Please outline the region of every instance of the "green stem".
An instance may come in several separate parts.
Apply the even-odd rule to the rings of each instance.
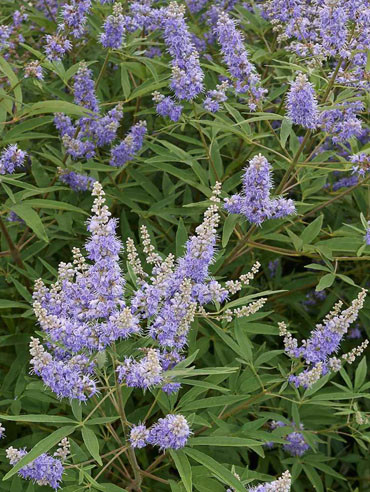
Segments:
[[[96,81],[95,88],[97,91],[100,82],[105,71],[109,60],[110,54],[110,50],[108,50],[102,67]]]
[[[125,408],[122,396],[122,392],[116,374],[115,379],[116,391],[118,399],[118,404],[119,412],[124,434],[126,443],[129,443],[127,428],[128,424],[127,418],[125,412]],[[127,450],[127,454],[131,467],[133,471],[134,475],[135,490],[141,492],[141,487],[142,479],[140,467],[139,468],[134,450],[130,445]]]
[[[311,132],[312,131],[308,130],[305,135],[303,140],[290,165],[283,177],[276,191],[276,194],[280,194],[283,191],[284,187],[288,180],[291,173],[294,169],[302,152],[303,152],[305,146],[307,142]]]

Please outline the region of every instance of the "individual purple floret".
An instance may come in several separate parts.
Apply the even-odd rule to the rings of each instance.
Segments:
[[[356,324],[354,327],[349,330],[348,334],[348,338],[351,339],[358,339],[362,337],[361,328],[360,330],[359,324]]]
[[[333,191],[336,191],[342,188],[346,187],[350,187],[356,185],[358,182],[358,177],[357,175],[353,175],[351,176],[342,178],[334,183],[332,187]]]
[[[160,418],[157,423],[152,426],[149,430],[149,435],[146,441],[150,444],[158,446],[162,449],[179,449],[185,446],[191,432],[188,422],[184,416],[180,415],[169,414],[164,418]]]
[[[318,123],[318,109],[316,96],[314,88],[307,78],[305,74],[299,73],[296,78],[295,81],[291,83],[291,87],[287,96],[287,106],[288,116],[294,124],[300,125],[308,129],[315,129]]]
[[[236,27],[235,21],[225,12],[218,12],[217,21],[214,30],[221,48],[224,63],[226,64],[231,75],[235,80],[234,86],[237,93],[248,93],[249,98],[248,102],[250,110],[253,111],[257,109],[257,105],[261,100],[265,94],[266,90],[260,87],[260,78],[253,64],[248,59],[248,54],[245,48],[243,35]]]
[[[227,101],[226,91],[230,87],[228,81],[225,81],[218,85],[217,85],[215,90],[211,90],[207,92],[206,97],[203,103],[204,108],[209,111],[214,113],[218,111],[220,107],[220,103]]]
[[[0,174],[11,174],[15,172],[16,168],[23,167],[24,163],[27,153],[18,148],[17,144],[13,144],[8,146],[0,155]]]
[[[350,160],[353,164],[352,171],[357,174],[361,177],[365,176],[367,172],[370,172],[370,155],[363,152],[360,152],[362,153],[352,155],[350,156]]]
[[[289,471],[285,471],[279,479],[250,488],[248,488],[248,492],[290,492],[291,488],[291,475]]]
[[[99,111],[99,106],[97,98],[95,92],[95,86],[94,81],[92,77],[92,71],[87,68],[86,64],[81,63],[79,68],[74,78],[73,90],[74,96],[74,101],[76,104],[86,108],[93,112],[98,113]]]
[[[302,432],[292,432],[286,436],[287,444],[283,445],[283,449],[293,456],[302,456],[310,447],[305,441]],[[301,424],[300,428],[303,429],[303,425]]]
[[[307,309],[311,306],[315,306],[319,302],[321,302],[325,300],[327,296],[327,294],[324,290],[320,291],[312,290],[306,294],[305,299],[306,300],[302,301],[302,305]]]
[[[175,103],[175,102],[170,96],[166,97],[161,94],[157,92],[153,92],[153,100],[157,103],[156,108],[156,112],[160,115],[164,117],[169,117],[172,121],[176,122],[180,119],[182,112],[183,106]]]
[[[66,31],[70,33],[77,39],[82,37],[85,33],[85,28],[87,20],[87,15],[89,14],[91,7],[91,0],[69,0],[69,3],[64,5],[61,10],[61,14],[63,21],[63,23],[59,25],[59,29]]]
[[[364,237],[364,238],[366,245],[370,246],[370,221],[368,221],[368,228],[366,229],[366,233]]]
[[[104,48],[108,48],[119,49],[122,45],[123,40],[125,32],[125,19],[122,13],[122,4],[116,3],[113,8],[113,15],[108,16],[103,26],[103,31],[100,36],[100,41]]]
[[[25,67],[24,72],[24,77],[27,78],[31,77],[39,80],[43,80],[44,78],[43,74],[43,70],[38,60],[34,61],[32,61],[28,63]]]
[[[44,47],[47,59],[51,61],[60,61],[63,57],[66,52],[72,50],[72,43],[61,34],[57,34],[53,35],[45,35],[46,43]]]
[[[4,438],[5,436],[5,429],[6,431],[5,426],[4,428],[0,422],[0,439]]]
[[[24,13],[23,9],[14,11],[13,16],[13,26],[16,27],[20,27],[22,23],[28,19],[28,14]]]
[[[241,194],[234,195],[230,198],[225,200],[225,209],[230,213],[236,213],[243,214],[249,222],[259,225],[263,223],[266,219],[284,217],[295,213],[295,206],[292,200],[278,197],[270,198],[270,192],[273,185],[271,173],[271,166],[265,157],[259,154],[250,161],[249,166],[245,168],[243,179],[243,188]]]
[[[94,182],[96,181],[94,178],[74,172],[74,171],[67,172],[60,170],[61,171],[59,175],[59,180],[68,185],[72,190],[77,191],[84,191],[91,190]]]
[[[145,56],[149,58],[153,58],[162,56],[162,52],[160,48],[154,46],[152,47],[151,47],[144,52]]]
[[[130,437],[129,439],[132,447],[135,448],[142,448],[146,446],[147,444],[147,440],[149,435],[149,431],[146,427],[145,425],[140,424],[132,427],[130,433]]]
[[[10,26],[6,25],[0,25],[0,52],[3,50],[8,48],[9,46],[9,39],[11,35],[12,31]]]
[[[270,278],[274,278],[276,276],[280,261],[279,259],[276,259],[269,262],[268,265],[269,274]]]
[[[22,478],[31,480],[35,482],[39,485],[48,485],[55,490],[59,489],[62,481],[62,477],[64,470],[61,460],[53,457],[48,454],[42,454],[30,463],[21,468],[17,474]],[[6,455],[11,465],[15,465],[22,458],[28,453],[23,448],[18,450],[10,446],[6,451]]]
[[[111,158],[109,162],[111,166],[120,167],[124,165],[127,162],[133,159],[138,152],[142,147],[145,135],[147,131],[145,121],[141,121],[133,126],[132,126],[128,134],[125,139],[111,150]]]
[[[302,433],[297,430],[293,431],[295,432],[290,433],[284,437],[287,443],[283,445],[283,449],[293,456],[302,456],[310,447],[306,442]],[[280,427],[284,427],[288,425],[281,421],[272,421],[270,426],[272,430]],[[292,426],[300,430],[305,429],[302,423],[298,426],[292,421]]]
[[[6,220],[9,222],[25,223],[24,222],[24,220],[19,217],[14,211],[10,211],[8,215]]]

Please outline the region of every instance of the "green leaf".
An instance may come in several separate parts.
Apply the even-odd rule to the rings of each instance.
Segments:
[[[49,241],[46,231],[38,213],[36,212],[29,206],[25,203],[20,203],[12,206],[11,210],[15,212],[33,231],[37,237],[48,243]]]
[[[114,484],[110,483],[102,483],[98,484],[102,487],[103,487],[104,491],[109,492],[127,492],[127,489],[124,489]]]
[[[178,258],[182,256],[184,253],[184,246],[187,240],[188,236],[187,231],[182,218],[180,218],[179,221],[176,236],[176,254]]]
[[[211,436],[209,437],[194,437],[189,440],[189,445],[194,446],[201,446],[206,445],[211,446],[234,447],[247,447],[252,448],[264,444],[258,441],[246,438],[235,437],[227,436]]]
[[[80,213],[80,214],[89,215],[87,212],[80,208],[70,204],[63,202],[53,200],[39,199],[29,199],[21,203],[35,208],[40,208],[56,210],[63,210]]]
[[[10,88],[14,88],[13,89],[15,100],[15,104],[18,111],[21,108],[22,102],[22,94],[21,85],[16,85],[20,82],[17,77],[13,71],[9,63],[0,55],[0,69],[5,75],[8,79],[10,84]]]
[[[302,240],[304,244],[311,244],[313,241],[319,234],[320,233],[323,221],[323,215],[320,215],[304,229],[300,237]]]
[[[226,219],[223,227],[222,238],[222,247],[224,248],[226,247],[233,232],[235,226],[239,218],[237,214],[229,214]]]
[[[289,136],[292,130],[292,121],[287,118],[282,119],[282,123],[280,131],[280,141],[283,148],[285,148],[286,143]]]
[[[82,406],[80,401],[76,399],[73,399],[71,402],[72,413],[78,422],[81,422],[82,418]]]
[[[40,114],[57,113],[62,113],[75,116],[89,116],[92,114],[87,109],[75,104],[66,101],[56,100],[49,100],[45,101],[40,101],[32,104],[27,107],[21,114],[22,117],[28,116],[32,116]]]
[[[360,363],[359,363],[355,373],[355,389],[359,390],[365,381],[366,380],[367,370],[367,366],[366,357],[363,357]]]
[[[171,456],[175,463],[177,469],[181,478],[183,484],[187,492],[192,492],[192,470],[188,459],[185,453],[181,450],[176,451],[172,450],[170,452]]]
[[[83,440],[88,450],[93,458],[97,461],[99,465],[102,465],[102,461],[99,452],[99,442],[93,430],[88,427],[84,426],[82,429],[82,434]]]
[[[318,285],[317,285],[315,290],[318,292],[323,290],[331,286],[333,283],[335,279],[335,274],[330,273],[328,274],[327,274],[322,277],[321,278]]]
[[[61,416],[53,415],[43,415],[31,414],[29,415],[17,415],[13,416],[5,415],[0,415],[0,419],[9,421],[22,422],[33,422],[54,423],[67,423],[71,424],[74,422],[71,418]]]
[[[0,309],[4,309],[21,308],[29,308],[31,307],[27,304],[15,301],[11,301],[4,299],[0,299]]]
[[[218,407],[223,406],[231,405],[248,399],[250,395],[246,394],[247,395],[228,395],[215,397],[211,397],[198,400],[188,403],[181,407],[183,411],[197,410],[197,409]]]
[[[77,426],[65,426],[59,429],[58,429],[48,436],[37,443],[30,452],[26,455],[4,476],[3,481],[7,480],[19,471],[23,467],[28,464],[42,454],[48,452],[51,448],[57,444],[65,437],[73,433]]]
[[[319,492],[324,492],[324,490],[322,482],[319,475],[315,469],[310,465],[306,464],[303,464],[303,468],[306,474],[313,486],[314,490],[318,491]]]
[[[225,484],[225,485],[233,487],[237,492],[245,492],[245,488],[241,482],[235,477],[233,473],[224,466],[209,456],[197,450],[185,447],[184,451],[188,456],[207,468]]]

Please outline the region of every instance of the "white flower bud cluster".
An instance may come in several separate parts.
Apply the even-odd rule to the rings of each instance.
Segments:
[[[97,196],[94,200],[93,205],[91,210],[93,215],[89,222],[89,231],[101,235],[105,235],[106,233],[105,228],[101,226],[107,223],[111,215],[107,205],[106,204],[105,193],[103,189],[101,184],[96,180],[93,185],[92,196]]]
[[[244,286],[248,286],[251,280],[253,280],[255,276],[258,272],[260,267],[261,266],[259,262],[257,261],[253,266],[251,270],[246,274],[241,275],[239,278],[240,279],[228,281],[225,284],[230,294],[234,294],[241,290]]]
[[[278,323],[279,331],[279,335],[284,337],[284,344],[286,353],[291,357],[294,357],[294,352],[298,345],[298,343],[296,339],[292,337],[292,335],[287,329],[285,322],[280,322]]]
[[[348,363],[351,364],[355,361],[356,357],[360,356],[364,351],[367,347],[369,343],[369,340],[365,340],[362,344],[356,347],[349,352],[343,355],[342,359]]]
[[[189,433],[189,426],[185,417],[181,415],[176,415],[172,422],[168,425],[169,428],[174,435],[179,437],[183,436],[187,436]]]
[[[159,254],[155,252],[155,248],[151,243],[151,241],[149,233],[145,225],[142,225],[140,229],[141,241],[142,239],[143,246],[143,250],[144,252],[147,256],[146,260],[148,264],[157,264],[162,262],[162,258]]]
[[[58,317],[53,315],[48,315],[46,309],[42,307],[39,301],[35,301],[33,304],[33,309],[36,317],[42,329],[48,333],[52,332],[54,330],[62,329],[62,324]]]
[[[226,309],[226,311],[221,315],[216,317],[215,319],[222,320],[226,320],[227,322],[231,322],[235,316],[237,318],[246,317],[259,311],[267,301],[267,298],[262,298],[250,304],[249,305],[234,309],[235,310],[230,309]]]
[[[10,447],[6,449],[6,456],[9,461],[11,465],[15,465],[24,455],[24,452],[15,448],[11,446]]]
[[[58,281],[53,285],[56,286],[60,291],[60,281],[66,280],[71,282],[75,274],[75,270],[74,266],[70,263],[66,263],[62,262],[58,264]]]
[[[297,377],[297,381],[299,382],[299,386],[303,386],[309,388],[315,383],[319,380],[322,374],[323,366],[322,362],[318,362],[312,369],[305,372],[300,373]]]
[[[141,262],[136,248],[134,242],[132,238],[128,238],[126,242],[126,246],[127,256],[130,264],[134,272],[137,276],[139,280],[139,282],[146,277],[147,277],[147,273],[143,270]]]
[[[30,362],[37,372],[41,371],[44,367],[51,363],[53,357],[46,351],[37,338],[31,337],[31,341],[29,345],[30,349],[30,354],[32,358]]]
[[[220,200],[221,190],[222,185],[220,182],[216,182],[214,186],[212,188],[212,194],[210,198],[210,201],[212,201],[216,203],[220,203],[221,199]]]
[[[87,270],[88,269],[88,265],[86,264],[86,260],[82,254],[81,253],[80,249],[76,247],[73,247],[72,251],[73,257],[73,264],[74,264],[77,271],[83,272]]]
[[[339,372],[342,366],[340,359],[336,358],[337,357],[333,357],[329,359],[328,364],[329,367],[331,371],[335,372]]]
[[[65,461],[70,453],[70,444],[68,438],[63,438],[61,442],[59,443],[57,451],[54,454],[54,456],[59,458],[62,460],[60,461]]]

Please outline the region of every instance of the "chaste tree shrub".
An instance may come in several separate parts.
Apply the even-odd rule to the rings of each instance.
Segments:
[[[366,355],[369,313],[367,268],[370,256],[369,131],[368,121],[370,9],[366,0],[311,1],[161,0],[116,1],[104,0],[11,0],[2,2],[0,16],[0,369],[2,378],[0,408],[0,489],[9,492],[59,490],[66,492],[99,491],[243,492],[368,491],[369,406]]]

